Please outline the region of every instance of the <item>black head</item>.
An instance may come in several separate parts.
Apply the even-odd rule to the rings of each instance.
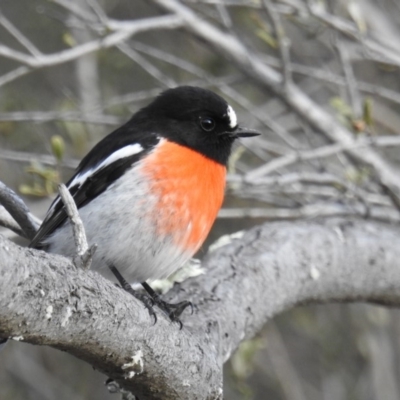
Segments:
[[[236,114],[224,99],[211,91],[196,87],[183,86],[162,92],[152,103],[135,114],[130,122],[135,123],[146,124],[146,127],[159,135],[177,143],[191,148],[216,161],[225,165],[228,160],[234,140],[240,137],[247,137],[259,135],[254,131],[242,129],[238,127]]]

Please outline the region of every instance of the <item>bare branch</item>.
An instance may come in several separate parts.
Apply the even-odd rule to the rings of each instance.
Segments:
[[[31,111],[27,112],[20,112],[0,113],[0,121],[5,121],[32,122],[30,121],[39,122],[62,121],[71,121],[84,122],[92,124],[110,125],[114,126],[121,123],[121,119],[115,116],[111,115],[92,114],[88,113],[83,114],[82,112],[70,112],[48,111]]]
[[[315,203],[296,208],[280,208],[276,207],[272,208],[227,208],[221,209],[218,215],[219,218],[264,218],[271,221],[292,220],[297,220],[320,217],[336,217],[347,216],[351,217],[358,216],[364,218],[368,217],[368,219],[384,222],[398,223],[400,219],[399,213],[395,208],[391,207],[368,206],[368,209],[364,204],[360,203],[348,205],[344,204],[340,204],[336,201],[331,203],[325,201],[323,202]]]
[[[58,163],[54,156],[42,154],[23,152],[7,150],[0,150],[0,159],[12,161],[22,162],[29,163],[33,161],[37,161],[42,164],[52,166],[56,166],[58,165],[72,169],[75,169],[79,164],[78,160],[70,159],[65,159]]]
[[[25,66],[21,66],[1,76],[0,77],[0,87],[6,84],[27,74],[31,71],[31,68]]]
[[[179,17],[169,16],[162,16],[124,23],[118,23],[112,24],[113,29],[118,26],[116,31],[101,39],[94,40],[64,51],[48,55],[34,56],[28,55],[12,49],[4,45],[0,45],[0,56],[8,58],[35,69],[40,68],[57,65],[74,60],[86,54],[102,49],[114,46],[122,42],[132,36],[140,32],[156,29],[175,29],[181,26],[182,23]]]
[[[276,11],[270,0],[263,0],[262,4],[267,12],[271,20],[273,28],[277,41],[280,54],[282,71],[283,81],[284,86],[291,84],[292,79],[291,72],[291,65],[289,47],[290,49],[290,41],[286,35],[283,26],[280,16]]]
[[[63,7],[75,16],[81,18],[82,18],[87,21],[96,22],[98,22],[93,14],[93,13],[88,12],[87,8],[81,7],[80,7],[78,3],[69,1],[61,0],[54,0],[54,4],[55,3]]]
[[[355,78],[353,68],[350,59],[348,55],[348,50],[345,45],[338,39],[337,48],[338,52],[344,74],[346,79],[347,85],[346,87],[348,91],[351,106],[355,117],[360,118],[362,114],[362,104],[360,96],[358,92],[357,84]]]
[[[309,10],[312,15],[337,31],[360,42],[368,51],[368,55],[372,55],[377,62],[386,62],[400,67],[400,57],[397,53],[386,47],[383,43],[379,43],[371,39],[363,37],[355,25],[348,22],[334,15],[326,13],[316,2],[308,2],[309,6]]]
[[[400,145],[400,137],[386,136],[381,137],[363,137],[355,139],[350,145],[341,143],[334,144],[312,149],[288,153],[281,157],[273,159],[273,160],[247,173],[245,178],[250,181],[261,177],[267,175],[276,170],[297,162],[319,158],[328,157],[347,150],[354,150],[358,148],[368,147],[372,145],[379,147]]]
[[[142,67],[146,72],[152,76],[159,82],[161,86],[166,88],[170,88],[176,85],[176,84],[173,80],[163,73],[151,63],[148,61],[136,51],[125,44],[121,44],[117,46],[122,52],[136,63]]]
[[[317,68],[310,66],[302,65],[298,63],[292,62],[291,67],[292,72],[300,75],[305,76],[338,86],[345,87],[347,83],[346,79],[328,70]],[[359,90],[366,93],[375,95],[396,103],[400,103],[400,95],[395,91],[384,87],[359,80],[358,79],[355,83],[358,89]],[[269,55],[263,54],[258,54],[259,57],[267,64],[275,68],[280,68],[280,60]]]
[[[93,256],[97,248],[96,243],[89,247],[87,240],[83,223],[81,219],[75,202],[70,193],[64,184],[59,184],[59,190],[60,196],[64,204],[65,209],[70,220],[72,227],[76,250],[76,255],[74,258],[74,263],[76,267],[88,270],[91,264]]]
[[[0,12],[0,25],[4,27],[9,33],[35,57],[40,57],[42,54],[32,42],[16,28],[14,24],[13,24],[5,17],[1,11]]]

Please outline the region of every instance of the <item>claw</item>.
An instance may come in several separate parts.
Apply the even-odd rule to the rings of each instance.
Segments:
[[[189,301],[189,305],[191,309],[191,315],[193,315],[194,311],[194,307],[192,302]]]
[[[151,297],[154,301],[155,305],[167,315],[172,322],[177,322],[182,330],[183,325],[179,318],[183,311],[189,306],[191,307],[191,312],[193,315],[193,304],[189,301],[185,301],[175,304],[170,304],[162,300],[158,293],[155,292],[146,282],[142,282],[142,286]]]
[[[157,316],[153,309],[148,309],[149,315],[154,318],[153,326],[156,325],[157,321]]]
[[[184,301],[180,303],[176,304],[171,304],[167,303],[159,298],[155,299],[157,307],[161,309],[169,318],[172,322],[174,322],[178,323],[180,331],[183,327],[183,325],[179,318],[185,309],[189,306],[193,309],[192,303],[188,301]]]
[[[113,265],[109,265],[110,270],[115,276],[119,282],[123,289],[129,293],[144,304],[144,307],[148,310],[150,317],[154,318],[154,322],[153,325],[155,325],[157,321],[157,316],[153,309],[153,307],[156,303],[155,299],[144,294],[136,292],[131,286],[123,277],[120,273]]]

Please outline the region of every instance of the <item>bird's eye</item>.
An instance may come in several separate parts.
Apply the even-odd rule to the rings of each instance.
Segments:
[[[215,121],[212,118],[206,117],[200,119],[200,125],[203,130],[207,132],[208,132],[212,131],[215,127],[216,125]]]

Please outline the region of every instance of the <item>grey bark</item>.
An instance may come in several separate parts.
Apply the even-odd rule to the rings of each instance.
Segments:
[[[119,382],[122,387],[131,391],[142,399],[211,399],[222,398],[222,366],[242,340],[250,338],[270,319],[279,313],[300,304],[334,301],[367,301],[396,306],[400,303],[400,248],[397,244],[400,230],[397,226],[362,220],[326,219],[327,220],[271,223],[250,230],[240,239],[209,254],[203,262],[207,274],[189,280],[174,288],[168,296],[169,300],[191,299],[196,306],[194,315],[184,315],[182,331],[158,312],[158,322],[154,326],[147,312],[137,300],[94,272],[77,270],[68,259],[34,250],[19,247],[0,236],[0,337],[9,337],[34,344],[47,345],[64,350],[80,358]]]

